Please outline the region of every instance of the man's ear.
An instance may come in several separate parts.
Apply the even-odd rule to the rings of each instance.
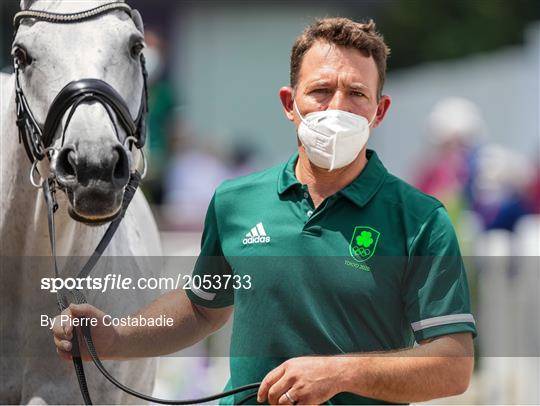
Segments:
[[[378,103],[377,112],[375,120],[373,124],[372,128],[375,128],[379,126],[382,122],[386,114],[389,109],[391,104],[391,100],[390,96],[384,95],[382,95]]]
[[[289,121],[294,121],[294,111],[293,105],[294,101],[293,94],[293,88],[286,86],[279,89],[279,95],[285,115]]]

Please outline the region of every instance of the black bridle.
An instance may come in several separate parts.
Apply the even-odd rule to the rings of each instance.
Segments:
[[[36,121],[20,84],[20,68],[16,60],[14,64],[16,81],[15,85],[17,113],[17,124],[19,131],[19,141],[23,143],[28,156],[32,163],[43,159],[54,141],[56,133],[67,110],[71,108],[70,117],[82,102],[91,101],[96,101],[102,104],[109,114],[113,111],[127,134],[127,138],[133,141],[138,150],[144,147],[146,136],[145,118],[147,111],[147,75],[144,56],[141,52],[140,62],[143,79],[143,90],[141,96],[139,111],[136,118],[132,119],[129,109],[124,99],[107,83],[99,79],[83,79],[70,82],[57,94],[50,107],[43,127]],[[109,3],[84,12],[69,14],[62,14],[31,10],[27,10],[17,13],[14,19],[15,36],[23,19],[30,18],[35,20],[53,23],[75,23],[87,20],[115,10],[126,11],[134,21],[137,27],[142,31],[142,22],[138,10],[132,10],[126,3]],[[65,123],[64,132],[69,124]]]
[[[114,124],[113,113],[127,134],[122,146],[131,143],[142,152],[146,137],[145,117],[147,113],[147,75],[144,56],[141,52],[140,62],[143,79],[143,88],[138,115],[133,120],[125,101],[114,88],[102,80],[89,78],[70,82],[57,95],[49,108],[43,128],[39,125],[34,116],[20,84],[20,67],[15,59],[15,78],[17,126],[19,131],[19,142],[22,142],[32,165],[30,177],[34,185],[33,175],[37,163],[47,157],[50,161],[54,152],[52,145],[64,115],[70,110],[62,134],[62,145],[66,129],[75,110],[83,102],[96,101],[103,105]],[[16,14],[14,20],[15,36],[22,20],[27,18],[52,23],[75,23],[91,19],[112,11],[124,11],[130,16],[139,30],[143,31],[142,20],[138,11],[121,2],[113,2],[83,12],[68,14],[62,14],[31,10],[22,11]],[[96,352],[89,327],[81,327],[84,342],[91,357],[98,370],[112,383],[120,389],[136,397],[153,403],[182,405],[207,402],[259,387],[260,383],[249,384],[229,391],[199,399],[181,400],[163,400],[139,393],[117,381],[104,367]],[[120,214],[111,222],[92,255],[76,277],[84,278],[89,275],[113,237],[139,185],[141,174],[135,169],[131,174],[125,189]],[[58,206],[55,197],[55,174],[51,174],[41,184],[47,206],[49,235],[55,276],[60,277],[57,263],[54,214]],[[72,343],[72,357],[79,385],[85,404],[92,404],[86,380],[83,363],[80,354],[77,334],[74,328]],[[80,290],[63,290],[57,294],[58,306],[61,312],[68,307],[70,302],[69,297],[77,304],[86,303],[86,299]],[[256,391],[241,399],[240,404],[245,403],[258,395]],[[115,125],[116,134],[119,138],[118,132]]]

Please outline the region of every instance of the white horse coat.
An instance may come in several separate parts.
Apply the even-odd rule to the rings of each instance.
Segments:
[[[40,290],[40,278],[54,276],[50,261],[50,251],[46,208],[41,190],[33,188],[29,181],[30,162],[18,140],[15,108],[14,75],[0,75],[0,294],[1,322],[0,327],[2,359],[0,374],[0,403],[37,403],[42,402],[58,404],[83,403],[72,363],[61,360],[56,353],[50,329],[40,326],[39,314],[45,314],[53,318],[58,313],[55,294]],[[161,256],[158,231],[148,205],[142,193],[138,191],[102,259],[105,268],[118,256],[132,257],[118,262],[123,269],[116,268],[109,271],[133,277],[146,276],[152,256]],[[67,213],[68,201],[64,193],[58,191],[57,196],[60,207],[56,214],[56,231],[59,256],[90,256],[108,226],[90,226],[74,221]],[[104,48],[108,41],[101,37],[100,28],[106,22],[108,28],[121,29],[126,22],[113,15],[106,15],[84,23],[83,29],[88,30],[89,40],[84,44],[74,44],[70,38],[50,38],[51,45],[60,52],[75,53],[75,58],[83,58],[87,68],[82,77],[91,77],[94,56],[106,52],[117,52]],[[106,367],[119,381],[144,393],[151,394],[155,371],[155,360],[138,360],[137,361],[105,362]],[[93,403],[135,403],[140,401],[125,394],[106,381],[92,363],[84,363]],[[137,291],[138,304],[115,300],[115,295],[90,292],[87,296],[90,303],[112,314],[128,315],[160,292]],[[39,0],[34,2],[23,1],[21,6],[63,13],[90,9],[102,2],[50,2]],[[51,80],[35,93],[54,93],[46,97],[54,97],[60,87],[67,83],[66,78],[78,74],[74,71],[64,75],[60,72],[45,73]],[[28,99],[32,109],[45,112],[49,106],[37,106],[35,96]],[[127,99],[130,109],[137,111],[140,95]],[[94,110],[89,109],[80,114],[86,114],[91,123]],[[43,125],[43,114],[37,119]],[[49,257],[39,261],[36,257]],[[25,94],[32,91],[25,87]],[[78,269],[69,272],[74,275]],[[44,26],[49,23],[37,22]],[[90,133],[81,136],[91,137]]]

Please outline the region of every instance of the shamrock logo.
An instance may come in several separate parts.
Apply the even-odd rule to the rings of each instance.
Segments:
[[[362,246],[366,248],[368,248],[372,245],[374,241],[373,239],[372,232],[368,231],[362,231],[361,234],[356,237],[356,242],[358,246]]]
[[[349,245],[349,253],[356,261],[361,262],[365,261],[373,256],[376,250],[379,239],[381,235],[380,232],[369,226],[355,226]]]

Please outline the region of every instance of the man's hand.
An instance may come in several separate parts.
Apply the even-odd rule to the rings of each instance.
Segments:
[[[124,326],[116,327],[103,325],[103,318],[105,314],[100,310],[88,304],[71,306],[62,313],[75,318],[93,318],[97,320],[97,326],[91,326],[91,333],[99,357],[103,359],[125,359],[145,357],[153,357],[173,353],[196,343],[221,327],[230,317],[233,311],[233,306],[217,309],[207,308],[195,305],[187,296],[183,288],[166,293],[132,315],[133,317],[156,318],[162,315],[173,319],[173,326]],[[60,325],[59,315],[55,320],[53,327],[54,341],[60,356],[65,359],[71,359],[73,328],[69,322],[65,327]],[[84,345],[80,344],[81,354],[84,360],[90,360],[89,356]],[[77,335],[80,343],[82,342],[82,333]]]
[[[72,360],[71,350],[72,348],[73,328],[72,318],[89,318],[97,320],[97,326],[90,327],[94,344],[100,358],[106,359],[114,357],[113,347],[118,340],[119,334],[116,328],[112,326],[103,326],[103,319],[105,314],[100,310],[88,304],[74,305],[72,304],[61,313],[64,315],[69,315],[70,317],[68,322],[62,325],[60,315],[55,318],[52,331],[54,336],[54,340],[58,353],[63,359]],[[79,340],[79,347],[82,359],[86,361],[92,360],[83,341],[82,332],[79,330],[77,335]]]
[[[258,402],[262,402],[268,399],[269,404],[319,404],[323,403],[341,391],[339,386],[342,364],[339,357],[307,356],[289,359],[266,375],[260,386],[257,398]]]

